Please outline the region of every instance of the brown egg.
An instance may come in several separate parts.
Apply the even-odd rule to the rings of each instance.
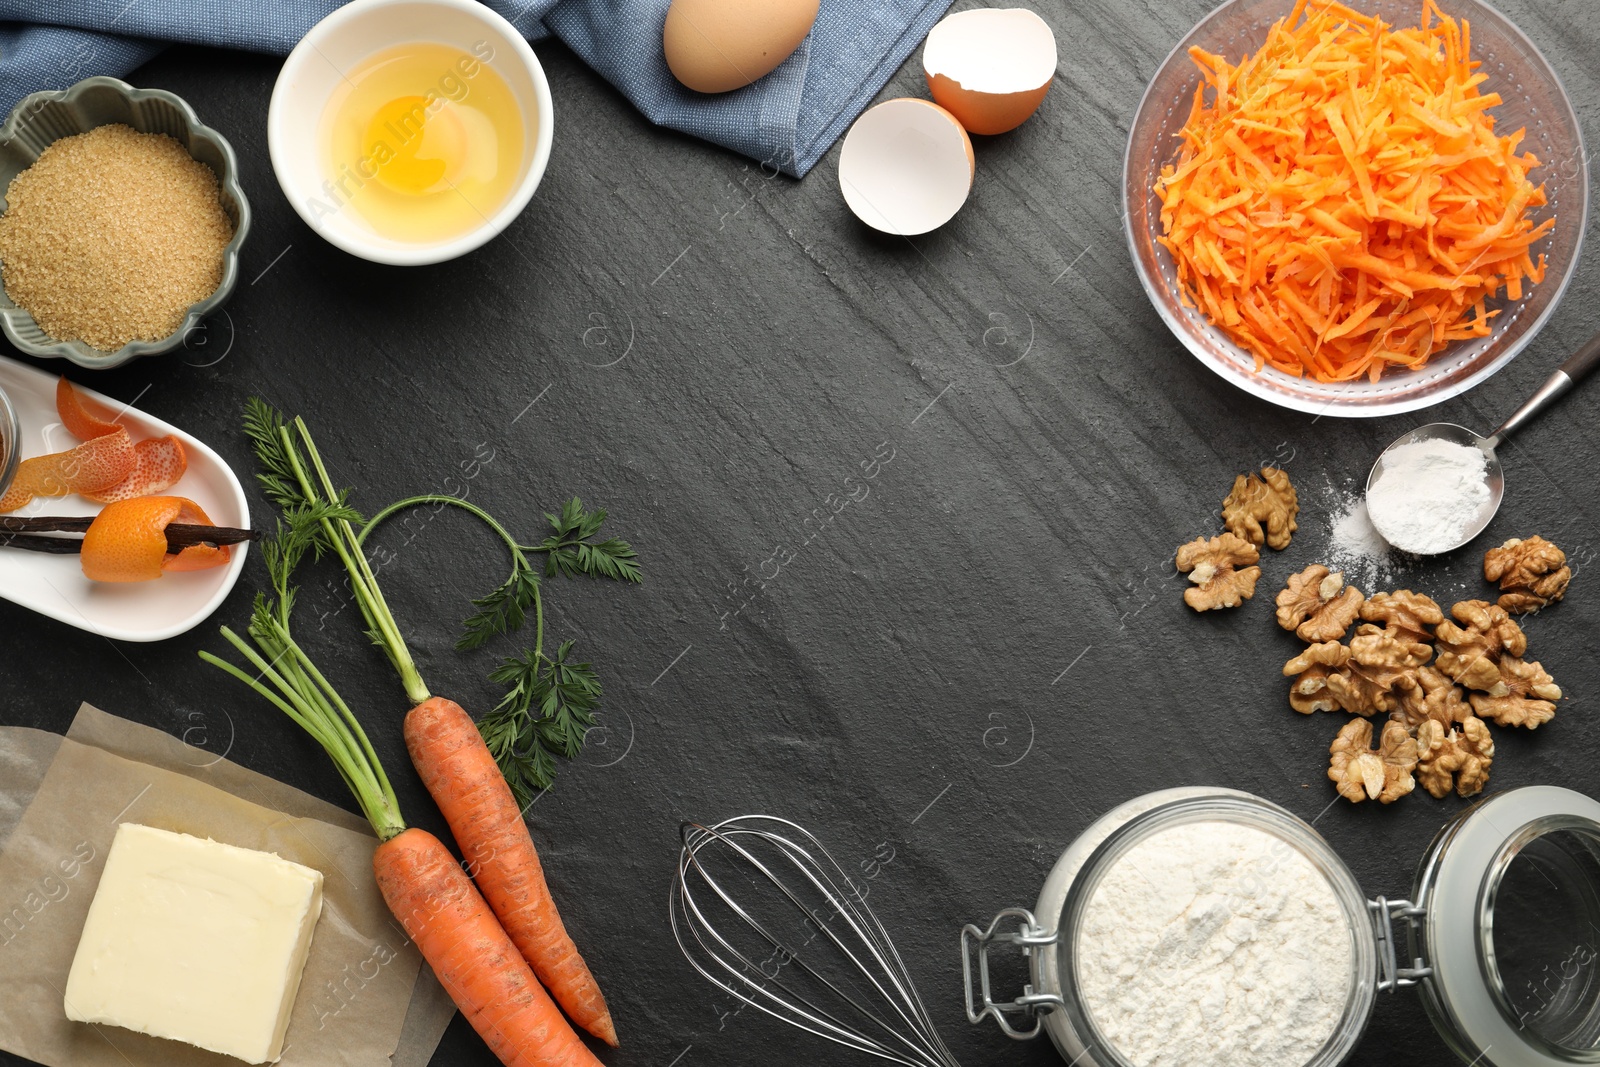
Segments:
[[[725,92],[748,85],[772,71],[795,51],[812,27],[818,12],[820,0],[671,0],[662,34],[665,57],[674,76],[688,88],[705,93]]]

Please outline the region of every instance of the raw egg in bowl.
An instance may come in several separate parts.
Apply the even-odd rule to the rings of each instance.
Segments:
[[[499,234],[526,207],[541,179],[551,151],[553,108],[546,77],[527,42],[506,19],[475,0],[355,0],[318,23],[291,52],[278,77],[269,108],[268,141],[274,172],[294,209],[320,236],[347,252],[381,264],[414,265],[442,262],[473,250]]]

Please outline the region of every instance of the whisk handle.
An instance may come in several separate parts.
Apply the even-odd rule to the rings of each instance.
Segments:
[[[992,1017],[1003,1032],[1012,1039],[1027,1040],[1038,1036],[1043,1026],[1043,1015],[1064,1006],[1062,998],[1056,994],[1035,992],[1032,984],[1025,985],[1021,995],[1010,1001],[994,1001],[987,957],[992,944],[1013,944],[1027,949],[1054,944],[1059,940],[1059,931],[1045,931],[1026,908],[1007,908],[997,914],[985,930],[971,923],[964,926],[961,933],[961,950],[966,1013],[970,1023],[979,1024],[986,1017]],[[1031,1019],[1033,1025],[1025,1030],[1014,1027],[1008,1017],[1018,1015]],[[999,929],[1008,920],[1017,920],[1018,928],[1015,932]],[[974,984],[974,969],[979,982]]]

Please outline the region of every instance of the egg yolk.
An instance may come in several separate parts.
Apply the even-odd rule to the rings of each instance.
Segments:
[[[409,42],[373,54],[349,71],[331,94],[318,124],[323,148],[326,202],[319,198],[317,214],[353,208],[348,224],[368,228],[382,238],[406,244],[429,244],[459,237],[480,227],[502,209],[525,176],[530,140],[537,129],[536,116],[529,115],[486,55],[432,43]]]
[[[397,193],[417,195],[433,191],[449,172],[459,167],[467,153],[466,139],[460,121],[443,105],[430,115],[426,98],[418,94],[394,98],[379,108],[370,121],[364,141],[377,161],[377,180]]]

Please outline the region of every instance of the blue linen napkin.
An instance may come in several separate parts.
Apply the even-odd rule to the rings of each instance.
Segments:
[[[952,0],[873,0],[871,4],[824,0],[812,33],[789,59],[756,84],[725,94],[705,95],[686,89],[673,78],[661,53],[661,31],[669,0],[483,0],[533,41],[553,33],[618,89],[651,121],[719,144],[792,176],[801,177],[820,159],[945,12]],[[285,55],[307,30],[343,0],[0,0],[0,114],[29,92],[64,88],[92,74],[123,76],[159,52],[166,42],[183,42]]]

